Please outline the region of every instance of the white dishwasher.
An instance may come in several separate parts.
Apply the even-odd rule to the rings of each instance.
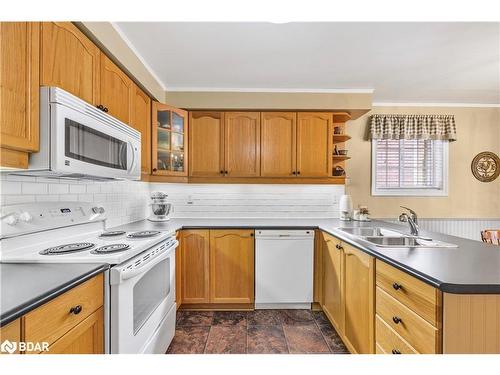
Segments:
[[[313,298],[313,266],[314,230],[257,230],[255,237],[256,244],[255,263],[255,309],[272,309],[276,308],[293,309],[310,309]]]

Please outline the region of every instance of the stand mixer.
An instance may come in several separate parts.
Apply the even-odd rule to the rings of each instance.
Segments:
[[[168,195],[162,192],[152,192],[151,197],[152,203],[150,204],[152,211],[152,215],[147,219],[154,222],[161,222],[170,220],[169,216],[173,211],[173,205],[167,202]]]

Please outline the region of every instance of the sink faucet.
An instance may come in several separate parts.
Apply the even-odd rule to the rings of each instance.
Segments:
[[[411,235],[415,236],[419,236],[419,232],[418,219],[416,212],[409,208],[408,207],[400,206],[400,207],[405,209],[409,211],[410,215],[406,213],[402,213],[399,217],[399,221],[402,222],[407,222],[410,226]]]

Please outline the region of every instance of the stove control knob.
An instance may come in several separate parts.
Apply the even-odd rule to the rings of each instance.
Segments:
[[[105,211],[104,207],[97,207],[97,206],[92,208],[93,213],[98,214],[103,214]]]
[[[19,219],[17,215],[18,214],[13,214],[9,215],[4,218],[4,222],[10,226],[14,226],[18,223]]]
[[[19,215],[19,219],[24,222],[29,223],[33,221],[33,216],[28,212],[24,211]]]

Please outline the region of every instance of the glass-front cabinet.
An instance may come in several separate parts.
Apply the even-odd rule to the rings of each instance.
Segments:
[[[182,110],[159,102],[153,102],[153,112],[152,116],[153,122],[153,144],[152,175],[180,176],[187,176],[187,165],[188,145],[187,138],[188,130],[187,111]]]

